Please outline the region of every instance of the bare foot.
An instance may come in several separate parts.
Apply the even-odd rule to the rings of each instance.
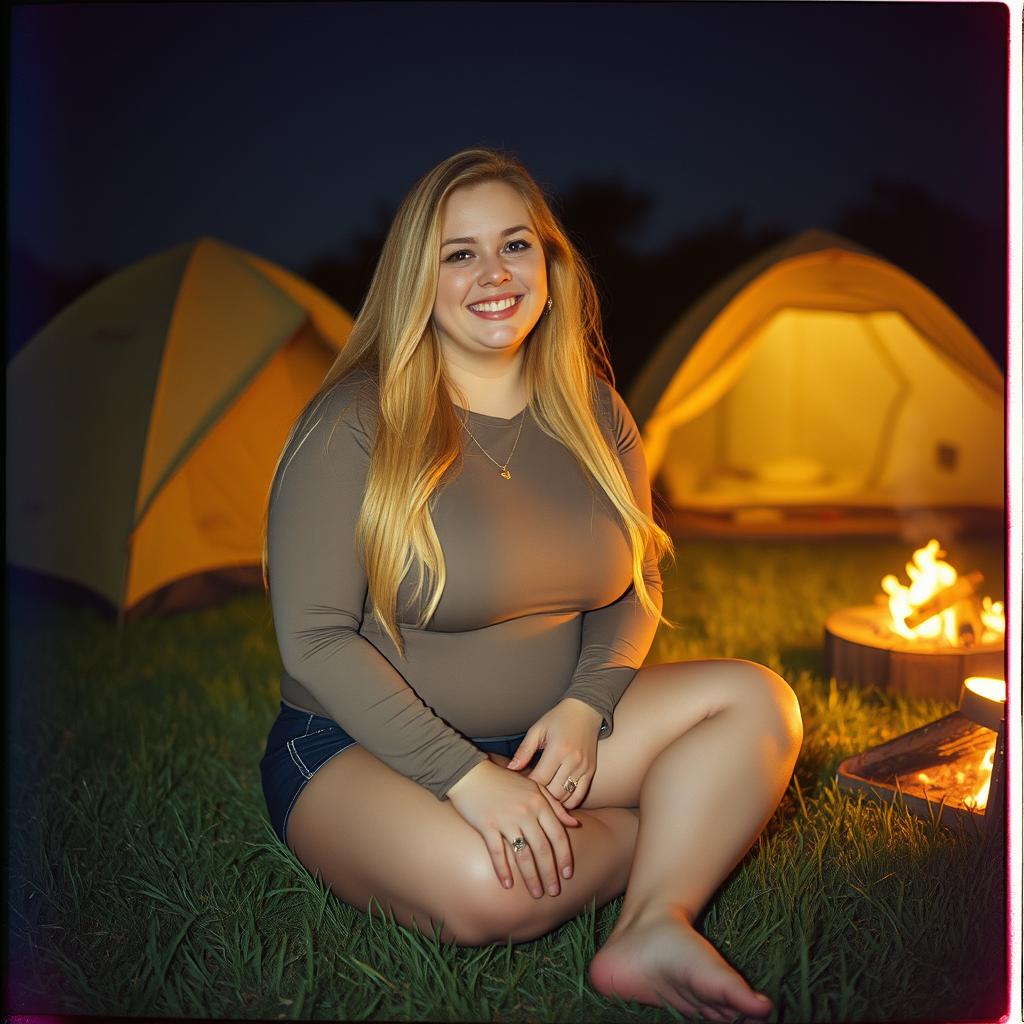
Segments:
[[[590,982],[601,994],[658,1006],[667,1003],[685,1014],[699,1014],[711,1021],[732,1021],[739,1015],[765,1018],[773,1009],[770,999],[758,995],[746,982],[683,917],[663,912],[638,918],[620,928],[618,923],[606,943],[590,963],[589,972]]]

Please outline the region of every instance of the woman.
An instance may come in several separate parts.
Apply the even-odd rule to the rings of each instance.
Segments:
[[[286,442],[271,489],[267,533],[268,582],[282,663],[282,704],[261,767],[273,827],[302,863],[356,908],[375,898],[407,927],[442,925],[442,939],[471,945],[531,939],[626,890],[612,936],[590,964],[590,980],[601,992],[723,1020],[772,1010],[693,928],[693,920],[772,815],[789,779],[802,737],[798,705],[787,683],[764,667],[732,659],[641,667],[662,614],[659,556],[671,552],[671,539],[651,520],[651,493],[636,423],[612,386],[593,285],[535,183],[518,163],[488,150],[468,150],[440,163],[411,190],[396,215],[363,307],[347,344]]]

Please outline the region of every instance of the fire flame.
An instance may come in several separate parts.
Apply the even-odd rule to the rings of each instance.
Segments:
[[[956,569],[943,559],[946,554],[941,548],[938,540],[932,539],[922,548],[915,551],[905,567],[910,585],[904,586],[894,574],[887,574],[881,581],[882,588],[888,596],[890,616],[889,629],[906,639],[929,639],[952,646],[960,645],[960,631],[963,622],[968,621],[964,613],[965,601],[961,601],[936,613],[915,627],[908,627],[905,620],[934,597],[955,584],[959,577]],[[970,610],[982,627],[982,636],[976,638],[988,642],[1001,640],[1005,633],[1005,616],[1003,604],[985,596],[976,610]],[[968,601],[977,602],[972,596]]]
[[[987,632],[1001,636],[1005,635],[1005,614],[1003,602],[995,602],[987,596],[982,599],[982,607],[980,611],[980,616]]]
[[[938,557],[944,555],[937,540],[932,539],[925,547],[915,551],[910,562],[906,563],[906,571],[911,583],[909,587],[903,586],[895,575],[888,574],[881,581],[882,588],[888,594],[892,630],[909,639],[918,638],[932,638],[944,636],[949,643],[955,644],[957,639],[955,614],[953,609],[947,609],[932,617],[913,629],[907,627],[904,620],[919,606],[956,581],[958,572],[949,564]]]
[[[959,787],[968,782],[968,773],[972,781],[978,785],[975,792],[962,798],[963,806],[972,810],[982,810],[986,808],[990,789],[997,740],[993,739],[991,747],[987,750],[975,769],[957,770],[946,776],[944,783],[938,776],[934,777],[926,772],[917,772],[916,780],[925,785],[945,786],[955,782]]]
[[[993,768],[996,742],[994,740],[992,746],[985,754],[978,769],[979,778],[983,778],[984,782],[973,796],[965,798],[964,805],[979,810],[986,807],[991,783],[991,776]]]

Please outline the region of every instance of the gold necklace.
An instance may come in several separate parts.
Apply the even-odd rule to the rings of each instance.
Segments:
[[[469,428],[468,425],[468,409],[467,412],[467,418],[463,425],[471,437],[486,457],[499,468],[501,477],[507,480],[511,478],[511,474],[508,467],[512,457],[516,449],[525,419],[525,415],[528,407],[524,407],[522,413],[518,432],[510,453],[504,465],[496,461],[483,447]]]

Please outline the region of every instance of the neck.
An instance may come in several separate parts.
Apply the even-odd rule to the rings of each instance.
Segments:
[[[479,369],[455,364],[446,359],[445,372],[451,387],[453,400],[461,406],[473,412],[506,418],[514,416],[527,404],[528,396],[521,368],[521,357],[502,367],[488,367],[489,373],[481,373]]]

